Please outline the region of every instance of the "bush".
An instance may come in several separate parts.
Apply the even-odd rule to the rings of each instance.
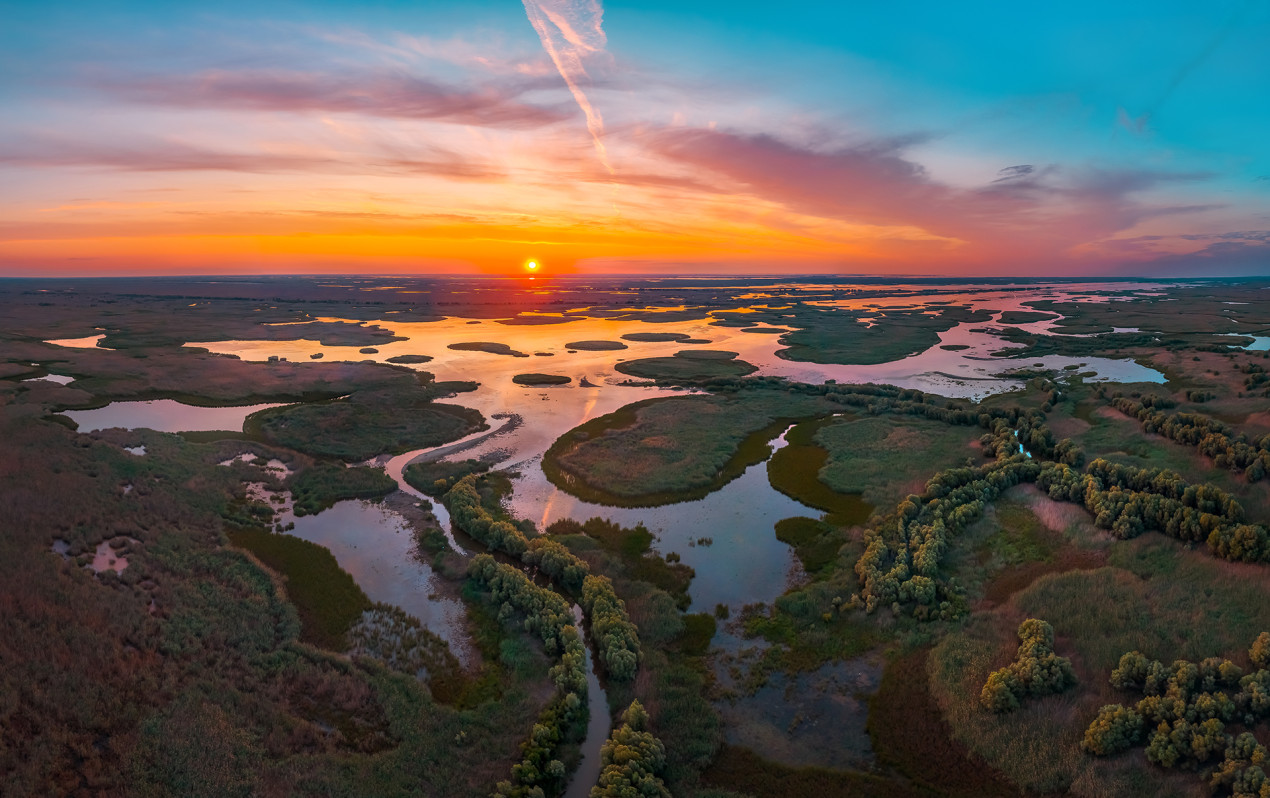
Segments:
[[[1018,708],[1022,699],[1029,696],[1040,696],[1065,691],[1077,682],[1070,662],[1067,658],[1059,657],[1053,652],[1054,634],[1051,625],[1039,619],[1027,619],[1019,626],[1018,635],[1021,641],[1016,660],[1008,666],[990,674],[981,693],[981,705],[994,712],[1007,712]]]

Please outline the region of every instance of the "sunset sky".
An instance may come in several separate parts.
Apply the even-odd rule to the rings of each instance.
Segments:
[[[543,273],[858,273],[936,275],[1225,275],[1270,274],[1270,0],[1062,4],[643,2],[274,2],[117,2],[5,3],[0,36],[0,275],[321,272],[513,272],[534,258]]]

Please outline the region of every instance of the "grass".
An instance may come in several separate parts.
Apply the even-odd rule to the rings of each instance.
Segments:
[[[1224,656],[1247,665],[1246,648],[1259,632],[1270,628],[1270,605],[1263,599],[1270,586],[1270,574],[1263,568],[1221,562],[1170,539],[1148,536],[1113,545],[1108,567],[1043,576],[994,610],[975,613],[962,629],[953,631],[931,651],[930,683],[958,739],[1019,784],[1037,791],[1071,791],[1083,795],[1180,794],[1190,791],[1166,773],[1149,765],[1140,750],[1106,760],[1087,757],[1078,748],[1079,739],[1100,705],[1122,701],[1122,696],[1106,682],[1121,654],[1135,649],[1163,661]],[[1059,655],[1071,657],[1080,681],[1071,693],[1039,699],[1015,713],[999,716],[978,708],[978,692],[988,672],[1010,659],[1015,644],[1011,630],[1024,617],[1040,617],[1054,625]]]
[[[821,398],[768,390],[753,390],[730,396],[695,396],[648,400],[628,405],[611,414],[594,419],[561,436],[543,456],[543,471],[554,484],[587,501],[618,506],[654,506],[699,498],[721,487],[770,454],[768,442],[787,425],[786,418],[825,415],[837,407]]]
[[[525,353],[512,349],[509,345],[501,343],[483,342],[462,342],[449,344],[447,348],[460,351],[478,351],[487,353],[517,357],[529,357]]]
[[[455,462],[435,461],[408,464],[403,471],[403,476],[408,484],[426,495],[439,499],[457,482],[467,475],[474,473],[483,473],[489,470],[489,464],[477,460],[469,459]]]
[[[969,445],[977,437],[978,431],[934,421],[905,417],[880,416],[855,419],[847,418],[815,429],[813,441],[829,454],[818,474],[819,481],[829,488],[840,493],[858,493],[869,503],[879,507],[891,508],[910,493],[920,493],[927,479],[942,470],[963,464],[967,458],[979,453]]]
[[[962,306],[940,307],[937,315],[925,315],[922,311],[930,308],[868,312],[803,308],[791,319],[782,319],[778,323],[800,328],[782,336],[781,340],[788,348],[778,351],[778,355],[789,360],[818,363],[873,364],[891,362],[925,350],[939,343],[938,334],[963,321],[987,321],[992,317],[987,311],[971,312]],[[875,323],[869,326],[858,321],[859,316],[877,316]]]
[[[927,793],[883,776],[856,772],[835,771],[812,767],[796,768],[765,760],[758,754],[748,749],[724,745],[710,768],[702,774],[702,782],[710,786],[734,791],[743,795],[756,795],[765,798],[806,798],[811,795],[823,798],[905,798],[909,796],[923,796]]]
[[[587,547],[578,545],[579,536],[593,541],[617,560],[621,574],[631,580],[646,582],[674,597],[681,609],[689,605],[688,587],[695,574],[692,568],[681,563],[669,563],[662,557],[650,551],[654,536],[643,526],[628,527],[600,518],[593,518],[581,524],[571,519],[562,519],[554,523],[546,530],[549,535],[561,536],[562,542],[582,557]],[[607,570],[615,570],[612,564]]]
[[[250,551],[266,565],[285,579],[288,597],[299,611],[302,627],[301,639],[323,648],[339,652],[347,648],[346,632],[373,604],[348,573],[342,570],[334,556],[324,547],[296,537],[259,530],[246,529],[229,532],[229,537],[234,544]]]
[[[347,398],[318,403],[288,406],[265,410],[248,417],[244,428],[269,442],[317,456],[338,458],[350,462],[362,461],[381,454],[395,453],[447,443],[488,426],[478,411],[463,407],[429,401],[435,392],[424,386],[415,389],[374,392],[358,392]]]
[[[287,487],[292,491],[296,515],[300,516],[318,513],[339,501],[350,499],[369,499],[383,497],[397,488],[396,482],[380,469],[368,467],[347,468],[341,465],[325,463],[304,469],[292,475],[287,481]]]
[[[767,466],[769,481],[774,488],[804,504],[826,512],[828,522],[841,525],[853,525],[862,523],[872,514],[874,507],[862,498],[859,491],[836,491],[819,478],[829,457],[829,452],[814,441],[817,431],[836,421],[831,417],[801,423],[793,427],[786,435],[787,445],[775,451]]]
[[[783,542],[792,546],[807,572],[814,575],[836,560],[839,550],[846,540],[839,528],[815,519],[804,517],[794,517],[778,521],[775,526],[776,537]]]
[[[757,367],[747,362],[735,359],[736,353],[707,350],[683,350],[670,357],[641,358],[617,363],[615,367],[618,372],[641,378],[673,381],[684,380],[702,380],[720,377],[742,377],[757,371]]]
[[[953,738],[928,687],[927,666],[928,648],[918,648],[892,657],[886,665],[878,690],[870,699],[868,730],[879,762],[896,770],[924,792],[953,796],[1015,796],[1019,792],[1003,778],[974,757],[968,749]]]
[[[529,386],[558,385],[569,384],[572,380],[570,377],[562,375],[555,375],[539,373],[525,373],[513,376],[512,381],[517,384]]]

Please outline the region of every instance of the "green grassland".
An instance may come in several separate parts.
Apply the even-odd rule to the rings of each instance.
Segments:
[[[431,401],[438,391],[438,386],[427,385],[404,389],[359,392],[343,399],[268,409],[248,417],[245,429],[269,442],[317,456],[338,458],[354,462],[387,453],[395,453],[444,444],[488,427],[479,412],[465,407]]]
[[[776,451],[767,467],[773,486],[804,503],[830,513],[832,521],[848,525],[864,522],[875,507],[890,508],[909,493],[919,492],[926,479],[943,469],[964,463],[967,457],[978,459],[981,452],[970,445],[977,436],[969,429],[916,418],[886,416],[862,418],[842,417],[805,422],[794,427],[786,436],[789,445]]]
[[[282,576],[288,598],[296,606],[301,622],[301,640],[335,652],[347,649],[346,632],[371,606],[371,602],[349,574],[341,569],[332,554],[324,547],[289,535],[254,529],[229,531],[229,539],[236,545],[249,551],[268,567]]]
[[[732,397],[712,396],[673,397],[636,403],[582,425],[559,438],[542,458],[544,471],[555,484],[589,501],[620,506],[653,506],[705,496],[769,455],[768,441],[787,425],[781,420],[827,414],[836,407],[822,398],[758,389]]]
[[[874,313],[851,311],[804,308],[793,319],[773,322],[799,328],[781,337],[781,341],[787,348],[777,351],[779,356],[789,360],[819,363],[868,364],[884,363],[924,351],[939,342],[938,334],[966,321],[988,321],[992,316],[986,311],[972,312],[962,306],[942,307],[937,315],[926,315],[918,311],[891,310]],[[858,321],[861,316],[877,317],[871,326]]]

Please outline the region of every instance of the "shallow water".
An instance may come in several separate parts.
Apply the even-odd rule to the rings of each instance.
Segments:
[[[53,345],[71,348],[107,348],[105,347],[99,347],[99,342],[106,337],[104,333],[99,335],[70,339],[56,339],[44,341],[45,343]]]
[[[585,645],[585,652],[587,687],[587,698],[589,717],[585,737],[580,746],[582,760],[570,779],[563,798],[589,798],[592,789],[597,783],[601,770],[601,749],[610,732],[613,721],[605,693],[597,676],[590,645]],[[583,613],[580,607],[574,605],[573,610],[577,625],[581,630]]]
[[[160,400],[115,402],[103,407],[89,410],[69,410],[62,413],[78,424],[79,431],[85,433],[103,429],[116,428],[132,429],[143,428],[172,433],[196,431],[242,431],[245,417],[260,410],[282,406],[278,403],[223,407],[203,407],[184,404],[170,399]]]
[[[319,514],[295,518],[287,509],[277,519],[285,525],[294,521],[295,527],[286,533],[325,547],[334,555],[341,568],[349,573],[372,601],[383,602],[399,607],[449,643],[452,651],[466,667],[473,658],[464,631],[465,608],[461,601],[437,595],[437,578],[429,565],[419,560],[419,549],[410,525],[398,514],[376,503],[357,500],[341,501]]]
[[[771,488],[765,462],[752,465],[736,479],[702,499],[658,507],[622,508],[589,503],[570,495],[548,481],[536,460],[507,466],[521,473],[513,482],[514,490],[509,506],[515,516],[532,519],[542,529],[560,518],[587,519],[599,515],[629,527],[642,523],[657,537],[654,547],[661,554],[677,553],[697,573],[689,588],[690,612],[713,611],[717,604],[724,604],[735,610],[748,603],[772,601],[804,574],[792,548],[775,537],[775,522],[795,516],[821,517],[822,513]],[[773,449],[785,446],[783,434],[773,442]],[[699,538],[712,538],[710,546],[695,543]]]

